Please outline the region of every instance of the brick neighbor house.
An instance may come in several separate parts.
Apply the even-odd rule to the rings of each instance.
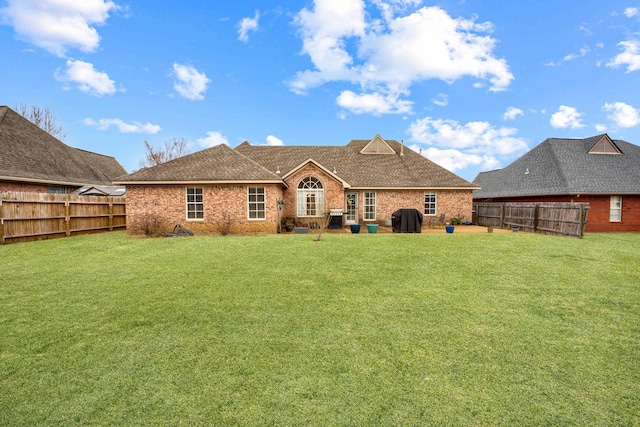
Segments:
[[[95,185],[110,186],[113,179],[126,173],[126,171],[115,158],[78,149],[68,146],[6,106],[0,106],[0,191],[55,193],[70,193],[86,185]]]
[[[480,173],[473,182],[482,188],[473,191],[474,202],[578,202],[588,203],[590,207],[585,232],[616,231],[640,231],[640,147],[621,140],[612,140],[607,134],[603,134],[583,139],[569,139],[549,138],[503,169]]]
[[[233,149],[224,144],[117,178],[113,183],[127,186],[127,230],[135,234],[146,215],[161,217],[169,228],[179,223],[196,232],[217,232],[221,224],[231,223],[233,232],[275,232],[284,217],[299,225],[314,225],[327,210],[343,210],[343,225],[354,223],[386,223],[399,208],[416,208],[427,217],[463,215],[470,220],[472,213],[472,190],[479,188],[395,141],[386,141],[377,134],[372,140],[353,140],[345,146],[252,146],[247,141]]]

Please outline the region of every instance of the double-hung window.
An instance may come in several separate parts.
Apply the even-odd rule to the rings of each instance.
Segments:
[[[426,215],[435,216],[437,211],[436,210],[436,199],[437,201],[436,192],[431,191],[433,192],[425,192],[424,195],[424,215]]]
[[[376,220],[376,192],[364,192],[364,201],[363,205],[364,209],[364,220]]]
[[[187,187],[186,192],[187,220],[195,220],[204,218],[203,187]]]
[[[622,204],[622,196],[610,196],[610,222],[621,222]]]
[[[324,190],[321,182],[317,179],[313,177],[308,177],[299,182],[297,193],[297,217],[313,217],[322,216],[324,211]]]
[[[266,218],[265,187],[248,187],[248,216],[249,220],[262,220]]]

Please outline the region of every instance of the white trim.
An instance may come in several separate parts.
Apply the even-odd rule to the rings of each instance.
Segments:
[[[283,176],[283,180],[291,176],[300,170],[308,164],[311,163],[320,169],[328,175],[334,179],[342,184],[344,188],[351,188],[350,184],[342,179],[336,174],[335,174],[325,167],[313,159],[309,158],[303,162],[289,171],[288,173]]]
[[[423,198],[423,205],[424,203],[423,211],[423,215],[431,217],[434,217],[438,215],[438,192],[436,191],[424,191]],[[427,193],[429,193],[433,194],[435,199],[433,203],[434,205],[434,213],[432,214],[428,214],[425,212],[426,208],[426,200]]]
[[[186,186],[184,192],[185,190],[185,221],[204,221],[204,188],[202,187],[190,186],[192,187]],[[197,205],[202,204],[202,218],[197,217],[197,212],[201,212],[196,209],[192,211],[196,214],[196,217],[192,218],[189,218],[189,196],[188,192],[189,188],[197,190],[198,189],[202,191],[200,195],[202,198],[202,203],[197,202],[197,199],[190,204]],[[194,192],[193,196],[195,197],[199,195]]]
[[[622,212],[623,198],[622,196],[612,195],[610,198],[610,215],[609,222],[613,222],[617,223],[622,222]]]
[[[377,213],[377,195],[375,191],[368,191],[362,193],[363,199],[363,221],[376,221]],[[367,218],[367,207],[373,206],[373,218]],[[367,194],[369,193],[373,194],[373,204],[367,204]]]

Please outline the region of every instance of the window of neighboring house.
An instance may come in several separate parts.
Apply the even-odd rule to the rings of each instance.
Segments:
[[[622,202],[622,196],[610,196],[610,222],[621,222]]]
[[[364,204],[363,202],[364,210],[364,220],[376,220],[376,192],[364,192]]]
[[[435,216],[436,214],[436,192],[425,192],[424,197],[424,214],[427,215]]]
[[[249,220],[257,220],[266,219],[265,187],[248,187],[248,214]]]
[[[56,186],[48,186],[47,189],[47,193],[52,194],[66,194],[66,187]]]
[[[324,199],[324,190],[321,182],[317,179],[313,177],[308,177],[299,182],[297,193],[297,215],[300,217],[314,217],[323,215]]]
[[[199,187],[187,187],[186,192],[187,216],[188,220],[200,219],[204,219],[203,189],[204,188]]]

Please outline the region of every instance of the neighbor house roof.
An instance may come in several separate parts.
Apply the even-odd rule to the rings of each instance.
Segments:
[[[373,140],[353,140],[345,146],[252,146],[247,141],[238,146],[235,150],[251,158],[271,171],[278,171],[285,178],[307,161],[311,160],[320,165],[354,189],[363,188],[418,188],[441,189],[470,189],[478,187],[461,178],[394,140],[383,140],[377,134]],[[382,149],[381,140],[391,149]],[[372,141],[376,143],[376,149],[371,151]]]
[[[95,185],[110,185],[113,178],[126,173],[125,169],[121,166],[115,158],[94,153],[68,146],[6,106],[0,106],[0,175],[0,180],[79,186],[90,184]]]
[[[157,184],[168,183],[222,183],[247,182],[282,183],[281,177],[240,153],[232,149],[225,144],[217,146],[184,156],[152,167],[144,168],[130,174],[121,176],[114,180],[114,184],[124,184],[128,185],[153,183]]]
[[[473,191],[473,197],[483,199],[505,197],[514,197],[577,194],[631,194],[640,193],[640,147],[622,140],[611,140],[608,135],[604,134],[582,139],[549,138],[503,169],[480,173],[473,182],[483,188]]]

